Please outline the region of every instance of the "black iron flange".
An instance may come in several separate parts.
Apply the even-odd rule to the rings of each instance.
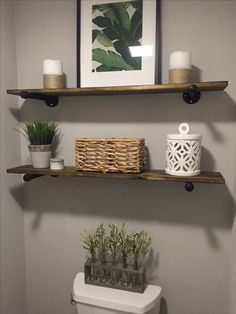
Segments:
[[[188,181],[185,185],[185,190],[189,192],[192,192],[194,190],[194,186],[193,183],[189,182]]]
[[[190,84],[187,91],[183,93],[183,99],[186,103],[190,104],[194,104],[200,100],[201,96],[201,94],[198,88],[195,84],[191,84],[191,86]]]

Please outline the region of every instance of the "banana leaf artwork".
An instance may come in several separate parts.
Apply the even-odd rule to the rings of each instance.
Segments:
[[[120,86],[149,85],[159,82],[160,64],[159,44],[160,34],[160,8],[159,4],[160,0],[77,0],[77,87],[84,87]]]
[[[92,5],[92,72],[128,71],[138,70],[142,70],[142,57],[133,57],[130,51],[130,47],[142,46],[143,20],[143,0],[135,0],[131,1],[110,2]]]

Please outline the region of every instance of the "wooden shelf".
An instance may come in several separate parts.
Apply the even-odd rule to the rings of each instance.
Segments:
[[[225,184],[225,180],[222,175],[218,172],[202,172],[200,175],[196,176],[187,177],[173,176],[166,174],[164,170],[146,170],[141,173],[136,174],[112,173],[90,172],[78,171],[74,168],[76,167],[68,166],[62,170],[40,169],[36,169],[29,165],[21,166],[7,169],[7,173],[22,174],[26,175],[25,181],[29,181],[37,177],[46,175],[51,176],[62,176],[85,177],[110,178],[117,179],[145,180],[160,181],[181,182],[187,184],[199,183],[216,184]]]
[[[103,95],[110,95],[133,94],[146,94],[167,93],[186,92],[190,86],[194,84],[198,89],[200,91],[217,91],[224,90],[228,85],[228,81],[214,81],[212,82],[196,82],[184,84],[168,84],[154,85],[122,86],[87,88],[75,88],[53,89],[13,89],[7,90],[8,94],[20,96],[22,92],[26,92],[30,94],[37,94],[55,96],[80,96]]]

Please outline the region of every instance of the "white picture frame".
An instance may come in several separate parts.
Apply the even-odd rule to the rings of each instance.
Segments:
[[[157,12],[158,8],[157,4],[158,0],[135,0],[131,1],[123,0],[77,0],[78,8],[78,47],[77,70],[78,87],[124,86],[137,85],[149,85],[157,83],[157,74],[159,71],[159,57],[158,53],[159,49],[159,31],[157,17]],[[133,8],[134,4],[126,4],[132,2],[138,2],[142,4],[142,36],[139,40],[140,46],[128,46],[132,54],[132,58],[136,56],[135,60],[142,60],[137,62],[138,65],[136,69],[125,62],[124,66],[127,69],[118,70],[114,67],[111,69],[99,72],[106,65],[93,60],[95,52],[103,50],[107,55],[114,54],[119,54],[114,47],[102,47],[99,41],[95,47],[97,37],[93,42],[93,32],[101,33],[105,32],[105,27],[97,26],[92,20],[98,16],[103,21],[106,17],[101,9],[105,4],[109,9],[115,4],[121,6],[130,6],[127,10],[131,21],[133,13],[138,13]],[[111,39],[112,43],[115,45],[116,40]],[[118,64],[123,67],[123,61]],[[123,54],[120,54],[120,60]],[[108,20],[109,23],[114,21]],[[116,23],[116,30],[118,26]]]

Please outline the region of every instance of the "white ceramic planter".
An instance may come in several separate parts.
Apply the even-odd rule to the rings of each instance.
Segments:
[[[31,160],[33,168],[49,168],[50,166],[50,160],[52,153],[52,145],[29,145],[28,147],[30,152],[31,158]]]

